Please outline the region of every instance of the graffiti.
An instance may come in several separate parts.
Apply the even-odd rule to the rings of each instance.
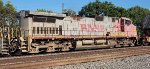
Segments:
[[[81,30],[81,31],[86,32],[103,32],[104,30],[104,26],[99,24],[80,24]]]

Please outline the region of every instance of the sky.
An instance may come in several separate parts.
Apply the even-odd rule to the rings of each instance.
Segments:
[[[91,2],[93,2],[96,0],[10,0],[11,2],[17,10],[17,11],[24,10],[30,10],[34,11],[38,9],[44,9],[51,10],[58,13],[61,13],[62,9],[62,3],[64,3],[64,9],[71,9],[77,12],[81,10],[81,8]],[[117,6],[123,7],[127,9],[134,6],[138,6],[137,5],[142,7],[145,8],[150,9],[150,0],[99,0],[102,2],[106,1],[111,2]],[[3,1],[5,4],[7,0],[3,0]]]

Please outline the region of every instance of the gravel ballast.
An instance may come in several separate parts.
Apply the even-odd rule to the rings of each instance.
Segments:
[[[106,60],[98,61],[94,62],[80,63],[82,64],[69,65],[59,66],[46,68],[49,69],[150,69],[150,55],[146,54],[148,55],[135,56],[124,58],[118,58]]]

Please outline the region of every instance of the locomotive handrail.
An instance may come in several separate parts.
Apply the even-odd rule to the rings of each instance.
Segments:
[[[84,36],[85,36],[84,32],[81,30],[64,30],[61,31],[65,33],[61,35],[65,37],[66,36]],[[57,33],[53,34],[54,33],[50,34],[46,34],[48,33],[44,34],[46,33],[40,34],[42,33],[38,34],[34,33],[36,34],[31,33],[33,34],[30,35],[35,36],[39,36],[37,35],[44,36],[53,36],[51,37],[56,36],[60,36],[59,33],[55,34]],[[132,37],[134,35],[130,36],[129,35],[130,31],[126,31],[126,33],[124,32],[116,32],[115,30],[115,33],[118,34],[114,36],[123,36]],[[101,31],[102,32],[94,32],[92,35],[89,31],[89,34],[87,31],[87,35],[88,33],[90,37],[95,36],[99,36],[101,35],[95,33],[102,33],[104,34],[100,36],[106,36],[106,33]],[[79,34],[77,35],[73,35],[74,32],[77,32]],[[25,32],[28,32],[30,30],[25,30],[24,33],[25,36],[26,33]],[[66,34],[66,33],[70,33],[67,35]],[[81,33],[80,31],[81,31],[83,32]],[[113,37],[112,34],[111,36]],[[36,29],[35,31],[37,31]],[[41,31],[40,29],[39,31]],[[43,31],[45,31],[44,29]],[[59,29],[58,31],[60,31]],[[46,29],[46,31],[47,31],[47,30]],[[53,30],[52,29],[52,31],[53,31]],[[111,31],[110,30],[110,32],[111,32]]]

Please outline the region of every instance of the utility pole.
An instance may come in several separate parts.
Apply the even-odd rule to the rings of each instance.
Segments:
[[[64,10],[64,3],[62,3],[62,14]]]

